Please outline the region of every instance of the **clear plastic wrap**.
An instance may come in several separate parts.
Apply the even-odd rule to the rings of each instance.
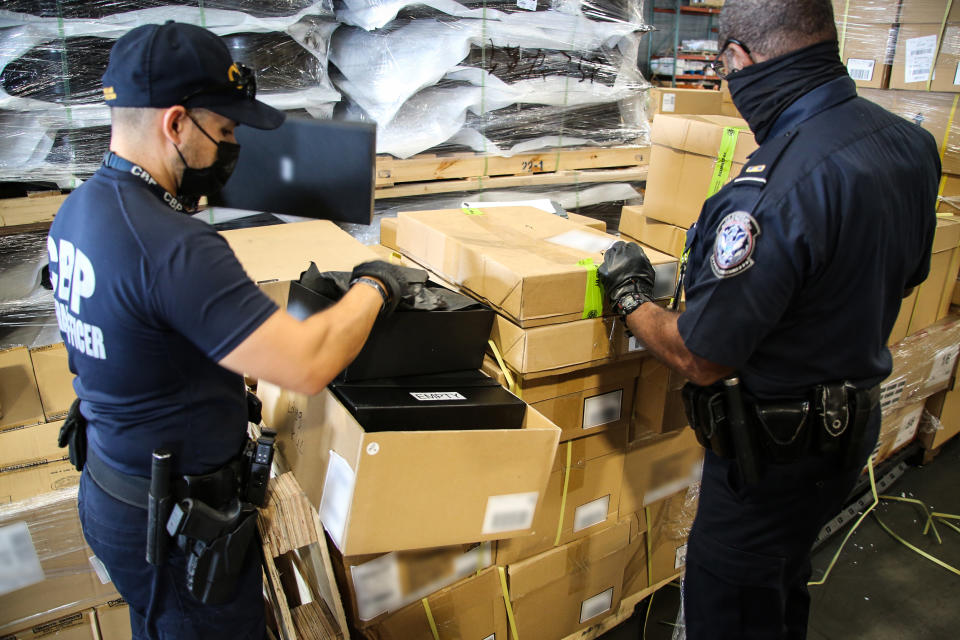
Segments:
[[[881,409],[884,416],[918,402],[943,389],[947,388],[954,375],[960,347],[960,317],[950,316],[926,329],[908,337],[890,348],[893,359],[893,372],[881,385]]]
[[[840,31],[844,24],[891,24],[897,22],[900,2],[888,0],[833,0],[835,20]]]
[[[43,286],[44,268],[48,263],[45,232],[0,236],[0,346],[23,344],[34,346],[37,335],[45,329],[56,330],[52,291]]]
[[[258,17],[281,17],[295,14],[319,4],[326,15],[332,16],[332,4],[329,0],[319,3],[315,0],[271,0],[267,2],[259,0],[171,0],[4,0],[3,7],[5,13],[19,13],[37,17],[72,19],[100,19],[135,10],[173,6],[203,6],[205,10],[225,10],[242,12]]]

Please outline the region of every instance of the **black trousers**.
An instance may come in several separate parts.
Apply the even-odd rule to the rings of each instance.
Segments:
[[[767,640],[801,640],[806,637],[810,600],[806,585],[811,575],[810,550],[822,526],[841,510],[876,442],[880,424],[879,410],[875,410],[860,449],[861,465],[844,471],[835,457],[812,457],[787,465],[767,465],[760,484],[743,487],[735,463],[706,452],[698,511],[689,538],[684,595],[687,639],[692,640],[762,639]]]

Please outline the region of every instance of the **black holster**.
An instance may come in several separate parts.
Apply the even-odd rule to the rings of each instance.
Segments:
[[[59,432],[58,439],[58,447],[67,447],[69,460],[78,471],[82,471],[86,462],[87,452],[87,437],[86,433],[87,423],[79,408],[80,401],[78,397],[71,405],[66,418]]]

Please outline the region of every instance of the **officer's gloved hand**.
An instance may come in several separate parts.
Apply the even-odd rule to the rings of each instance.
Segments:
[[[652,301],[655,281],[655,272],[653,266],[641,247],[637,244],[618,241],[605,252],[603,264],[598,268],[598,277],[614,310],[621,315],[626,316],[633,312],[643,303]]]
[[[351,275],[351,283],[362,277],[368,277],[375,278],[383,284],[386,295],[379,317],[385,317],[391,314],[396,308],[402,297],[406,295],[409,285],[403,268],[385,261],[378,261],[364,262],[356,266]]]

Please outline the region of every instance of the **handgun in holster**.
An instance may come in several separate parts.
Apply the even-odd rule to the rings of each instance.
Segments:
[[[58,444],[60,448],[67,447],[69,460],[77,470],[81,472],[86,462],[87,448],[87,437],[86,433],[87,421],[80,411],[80,401],[78,397],[72,403],[58,435]]]

